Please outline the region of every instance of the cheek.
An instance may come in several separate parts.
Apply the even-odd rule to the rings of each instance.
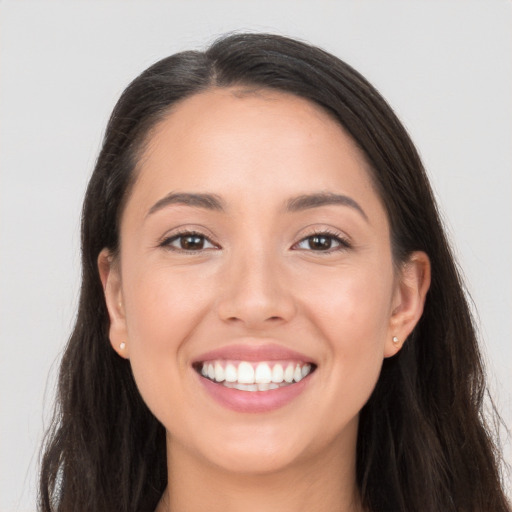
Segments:
[[[208,299],[209,292],[203,279],[189,279],[191,274],[174,270],[172,272],[164,265],[146,265],[143,269],[139,268],[132,271],[128,268],[126,273],[125,286],[127,327],[130,344],[136,347],[140,345],[146,350],[158,352],[172,349],[177,350],[181,340],[185,339],[201,316],[204,309],[203,305]]]
[[[161,421],[165,421],[161,414],[169,409],[169,390],[177,391],[172,393],[174,406],[179,406],[175,402],[183,395],[179,391],[183,385],[185,372],[189,369],[186,362],[187,342],[193,334],[207,308],[206,304],[209,300],[208,291],[201,279],[192,280],[182,272],[177,271],[171,272],[165,265],[147,265],[142,268],[131,268],[127,265],[123,283],[130,362],[135,380],[142,396],[147,405]]]
[[[307,315],[317,330],[317,336],[326,341],[327,355],[323,363],[328,370],[326,374],[326,385],[334,402],[350,404],[349,408],[354,413],[358,412],[370,396],[380,373],[389,329],[393,283],[392,267],[376,261],[374,265],[368,265],[358,268],[346,268],[336,276],[324,281],[317,279],[318,286],[304,295],[303,304]]]
[[[351,267],[347,266],[330,275],[323,275],[319,274],[308,281],[316,283],[314,289],[306,282],[301,294],[303,303],[314,323],[325,332],[325,337],[334,344],[351,350],[370,345],[378,345],[387,331],[391,312],[391,302],[393,291],[393,274],[390,270],[391,266],[377,260],[370,264]]]

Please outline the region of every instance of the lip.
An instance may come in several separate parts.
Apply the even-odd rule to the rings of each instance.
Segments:
[[[315,371],[311,373],[299,382],[273,390],[263,391],[245,391],[229,388],[205,378],[198,372],[193,370],[203,388],[209,396],[222,406],[234,411],[244,413],[265,413],[284,407],[305,391],[310,384]],[[193,365],[204,361],[222,359],[227,360],[252,361],[281,361],[285,360],[300,361],[316,365],[315,361],[306,355],[274,343],[257,344],[249,343],[228,345],[202,354],[194,360]]]
[[[274,343],[256,344],[248,342],[249,343],[228,345],[202,354],[193,360],[193,364],[210,360],[220,359],[231,360],[249,361],[253,362],[258,361],[271,361],[286,360],[303,361],[301,362],[316,364],[315,361],[306,355]]]
[[[263,391],[244,391],[225,387],[206,378],[195,372],[201,384],[210,396],[221,405],[233,411],[247,413],[261,413],[273,411],[286,405],[301,394],[309,384],[314,373],[310,374],[299,382],[273,390]]]

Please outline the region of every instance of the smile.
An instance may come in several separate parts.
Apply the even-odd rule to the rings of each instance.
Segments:
[[[315,370],[315,365],[300,361],[241,361],[212,360],[196,363],[194,366],[195,370],[207,379],[228,388],[251,392],[276,390],[299,382]]]
[[[192,363],[192,368],[205,395],[221,406],[239,413],[270,413],[299,400],[301,395],[314,388],[315,375],[318,365],[312,360],[310,355],[303,354],[270,340],[265,341],[245,338],[243,343],[226,345],[200,355]]]

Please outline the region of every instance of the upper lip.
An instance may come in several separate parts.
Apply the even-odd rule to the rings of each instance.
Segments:
[[[266,361],[289,360],[296,360],[311,363],[315,363],[310,357],[304,354],[275,343],[257,343],[249,342],[229,345],[212,350],[202,354],[194,359],[194,363],[218,359],[249,361]]]

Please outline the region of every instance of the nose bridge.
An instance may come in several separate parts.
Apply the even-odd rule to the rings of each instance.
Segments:
[[[271,248],[260,243],[255,243],[248,247],[234,249],[227,264],[219,305],[219,315],[224,320],[238,320],[251,327],[255,327],[261,324],[265,325],[270,321],[289,321],[295,312],[294,300],[286,283],[286,275],[279,257]]]

